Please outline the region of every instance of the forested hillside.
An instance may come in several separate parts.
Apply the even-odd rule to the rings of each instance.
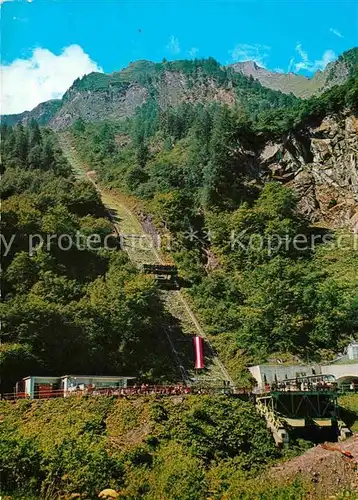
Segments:
[[[331,89],[320,97],[304,101],[269,90],[237,73],[241,95],[251,96],[245,109],[216,102],[187,102],[163,108],[155,94],[136,110],[134,117],[118,122],[87,123],[80,119],[73,124],[72,133],[78,152],[107,187],[115,187],[135,197],[160,233],[171,237],[170,257],[179,265],[182,280],[195,308],[236,382],[246,385],[245,366],[275,357],[321,360],[332,359],[357,333],[357,321],[357,267],[352,235],[345,234],[344,245],[335,245],[340,234],[314,227],[298,207],[297,192],[266,174],[261,159],[267,144],[290,136],[301,137],[303,156],[312,154],[306,150],[311,123],[319,124],[326,115],[355,115],[358,98],[357,77],[352,76],[345,84]],[[97,192],[92,185],[75,179],[62,155],[53,132],[39,127],[34,121],[27,127],[2,125],[3,182],[2,187],[3,210],[1,223],[5,241],[11,244],[3,259],[2,358],[6,388],[11,389],[16,379],[31,372],[55,373],[78,372],[134,374],[143,378],[170,379],[171,371],[158,324],[166,321],[153,280],[138,274],[118,247]],[[205,62],[165,63],[160,67],[142,62],[129,68],[125,78],[149,82],[168,67],[184,73],[190,78],[198,72],[226,85],[229,74],[210,59]],[[108,77],[91,75],[74,83],[74,88],[89,90],[108,85]],[[95,234],[99,237],[96,248],[79,248],[76,238]],[[59,249],[60,234],[77,242],[65,251]],[[345,174],[353,196],[356,188],[353,163],[350,171]],[[346,156],[354,160],[354,146],[346,140]],[[303,249],[292,243],[297,234],[307,242]],[[115,251],[103,250],[103,242],[106,237]],[[115,75],[110,80],[110,85],[124,85]],[[277,151],[276,162],[286,161],[281,152]],[[327,203],[333,208],[339,203],[332,198]],[[142,359],[149,345],[151,356]]]
[[[331,89],[320,97],[282,108],[263,112],[257,121],[252,114],[217,103],[205,105],[187,103],[163,111],[153,100],[138,109],[134,118],[121,123],[86,124],[81,119],[75,123],[72,130],[77,146],[90,168],[95,169],[102,183],[128,192],[141,200],[145,211],[151,215],[153,223],[163,234],[172,234],[171,255],[179,265],[183,277],[187,279],[192,300],[232,373],[239,379],[244,364],[266,361],[271,357],[297,356],[303,360],[323,360],[333,358],[356,334],[358,325],[357,258],[353,243],[354,236],[346,232],[345,245],[334,245],[339,235],[322,228],[314,228],[297,207],[298,198],[294,192],[281,183],[266,180],[254,154],[266,142],[294,129],[303,136],[310,123],[318,123],[329,113],[342,113],[347,107],[354,116],[357,103],[357,77],[352,77],[346,84]],[[300,235],[307,243],[299,248],[292,243],[295,235]],[[255,238],[261,238],[255,246]]]
[[[18,379],[31,373],[56,374],[70,373],[133,374],[153,380],[172,378],[170,362],[166,357],[167,347],[157,327],[162,310],[155,286],[151,278],[139,275],[120,248],[97,192],[90,183],[75,179],[59,148],[56,138],[50,130],[41,130],[34,121],[29,127],[18,126],[14,128],[2,126],[2,146],[3,173],[1,190],[2,202],[2,293],[1,314],[2,321],[0,354],[2,392],[10,392]]]

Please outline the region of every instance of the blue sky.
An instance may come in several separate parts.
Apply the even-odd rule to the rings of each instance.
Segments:
[[[4,91],[5,95],[3,112],[18,112],[31,107],[41,99],[60,96],[70,84],[69,80],[94,69],[110,72],[121,69],[131,61],[142,59],[159,61],[164,57],[171,59],[212,56],[224,64],[252,58],[269,69],[296,71],[308,76],[345,50],[358,45],[358,1],[263,1],[160,1],[78,0],[14,0],[4,2],[1,7],[2,23],[2,61],[5,76]],[[17,84],[18,80],[22,81],[22,96]],[[29,85],[24,85],[29,77]]]

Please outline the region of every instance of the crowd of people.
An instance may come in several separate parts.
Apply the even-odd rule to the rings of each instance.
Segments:
[[[337,391],[338,386],[337,382],[332,380],[327,379],[323,378],[315,378],[311,379],[309,378],[303,379],[287,380],[274,382],[270,384],[265,384],[265,392],[305,392],[328,391]],[[353,387],[351,387],[351,390],[354,390],[354,383],[352,383]]]
[[[34,396],[37,399],[44,399],[60,397],[65,397],[73,395],[82,396],[102,396],[127,397],[139,395],[157,395],[170,396],[194,394],[244,394],[253,396],[263,392],[267,393],[274,392],[332,392],[343,389],[341,385],[339,389],[337,382],[333,379],[322,377],[307,377],[267,383],[262,386],[258,386],[251,390],[237,390],[227,385],[212,387],[214,386],[204,386],[179,384],[171,385],[152,385],[145,383],[132,385],[128,387],[100,387],[93,385],[73,385],[66,390],[50,388],[46,390],[37,391]],[[344,387],[344,391],[351,392],[356,392],[358,388],[357,384],[352,381]],[[24,393],[7,395],[9,399],[27,398],[29,396]]]
[[[209,387],[189,386],[181,384],[171,385],[151,385],[142,383],[144,384],[135,384],[132,386],[124,388],[100,387],[87,386],[85,387],[77,387],[68,394],[89,395],[94,395],[92,396],[102,395],[120,397],[125,397],[139,395],[164,395],[169,396],[193,394],[207,394],[220,392],[223,393],[229,392],[227,387]]]
[[[179,395],[188,394],[191,392],[191,388],[187,386],[183,385],[170,385],[166,386],[143,384],[139,385],[133,384],[135,385],[128,387],[124,388],[96,388],[86,387],[84,393],[94,395],[122,396],[149,395],[160,394],[163,395]]]

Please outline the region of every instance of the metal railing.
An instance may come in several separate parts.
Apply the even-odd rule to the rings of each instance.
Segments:
[[[156,395],[171,396],[193,394],[221,394],[246,393],[246,391],[236,391],[232,388],[227,386],[208,387],[177,385],[153,385],[143,384],[139,386],[133,386],[125,388],[115,388],[111,387],[107,388],[89,388],[81,389],[75,388],[65,391],[62,389],[54,389],[35,391],[32,395],[22,392],[5,393],[1,395],[1,399],[6,400],[35,399],[50,399],[62,397],[102,396],[122,397],[135,396],[145,396]]]
[[[277,393],[293,393],[312,392],[333,393],[346,394],[351,393],[353,394],[358,393],[358,384],[353,385],[349,384],[343,384],[339,385],[336,383],[331,384],[325,384],[319,385],[309,384],[303,387],[298,387],[294,385],[290,385],[282,386],[273,384],[271,385],[268,384],[260,386],[256,386],[253,390],[253,394],[269,394],[273,392]]]
[[[232,386],[225,386],[221,385],[215,386],[187,385],[155,385],[143,384],[124,388],[103,387],[101,388],[89,388],[81,389],[75,388],[65,391],[62,389],[52,389],[36,391],[31,395],[24,392],[19,392],[5,393],[1,394],[1,399],[6,400],[33,399],[50,399],[62,397],[99,396],[106,396],[121,397],[141,395],[157,395],[170,396],[192,394],[206,394],[247,395],[254,394],[258,396],[264,394],[268,395],[274,392],[286,393],[290,394],[294,393],[313,392],[347,394],[358,394],[358,386],[353,387],[349,384],[331,387],[322,386],[318,388],[307,387],[303,391],[301,388],[289,387],[283,389],[273,388],[267,384],[266,386],[257,387],[252,390],[239,390]]]

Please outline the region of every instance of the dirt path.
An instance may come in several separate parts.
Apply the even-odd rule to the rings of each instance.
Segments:
[[[220,383],[224,380],[235,386],[225,367],[216,355],[203,329],[182,293],[176,290],[162,290],[161,296],[167,310],[173,318],[173,325],[161,325],[167,337],[174,360],[183,379],[194,378],[204,381]],[[65,156],[71,165],[76,176],[82,179],[87,179],[94,184],[99,193],[117,233],[121,235],[124,249],[132,262],[138,266],[144,263],[163,263],[165,259],[156,245],[152,235],[146,232],[137,217],[126,204],[124,198],[120,193],[109,190],[95,182],[93,172],[89,171],[80,159],[74,147],[69,133],[63,133],[58,136],[61,147]],[[197,334],[205,339],[205,360],[206,370],[198,376],[191,367],[186,366],[185,353],[192,352],[191,337]]]

